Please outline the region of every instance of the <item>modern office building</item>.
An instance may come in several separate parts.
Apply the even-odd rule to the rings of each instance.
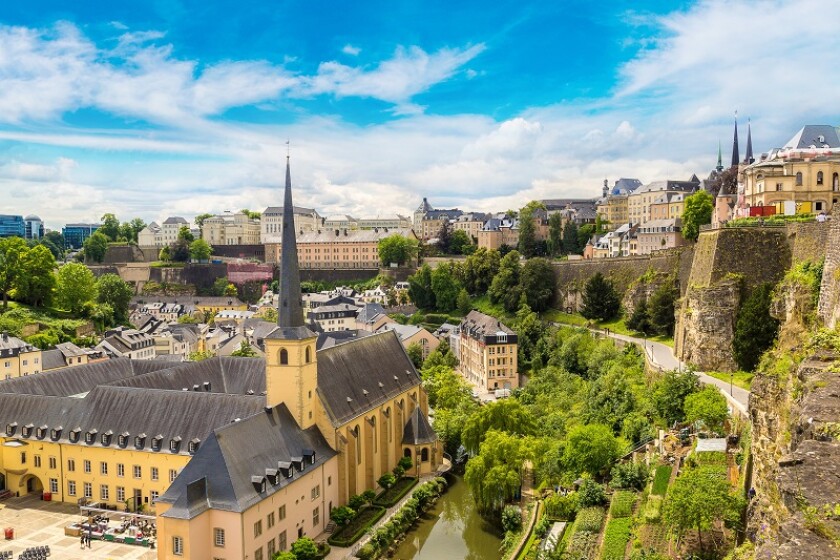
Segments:
[[[9,237],[16,236],[24,238],[25,234],[25,227],[23,217],[19,215],[4,215],[0,214],[0,237]]]
[[[78,249],[82,248],[84,241],[88,238],[99,228],[101,224],[94,224],[75,223],[71,224],[66,224],[62,231],[65,241],[66,248]]]

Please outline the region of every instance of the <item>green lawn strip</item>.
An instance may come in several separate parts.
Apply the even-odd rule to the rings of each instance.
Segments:
[[[725,372],[721,372],[707,371],[706,374],[713,377],[728,383],[728,382],[732,381],[733,385],[750,391],[754,374],[742,371],[738,371],[733,374]]]
[[[629,516],[620,518],[611,518],[607,524],[604,534],[603,544],[600,558],[603,560],[623,560],[630,537],[630,533],[632,520]]]
[[[373,503],[378,506],[389,508],[397,503],[417,484],[418,480],[416,477],[403,477],[390,488],[382,492],[375,498]]]
[[[371,526],[377,522],[386,513],[386,508],[374,505],[361,509],[356,516],[346,525],[342,527],[335,533],[328,538],[328,543],[334,546],[349,547],[361,538]]]
[[[651,492],[656,495],[663,496],[666,494],[668,487],[672,471],[672,467],[669,465],[661,465],[656,468]]]

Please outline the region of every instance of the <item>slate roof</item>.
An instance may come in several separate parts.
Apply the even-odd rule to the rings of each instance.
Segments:
[[[272,215],[283,216],[283,206],[268,206],[262,213],[263,216]],[[310,215],[315,213],[315,209],[297,206],[293,206],[293,214],[304,215]]]
[[[364,337],[371,336],[373,333],[363,330],[350,329],[350,330],[327,332],[319,332],[316,342],[316,350],[318,351],[356,340]]]
[[[389,331],[362,338],[350,343],[327,348],[318,352],[318,392],[333,424],[338,426],[376,407],[399,394],[420,385],[421,379],[395,332]]]
[[[212,307],[243,306],[245,304],[235,297],[213,296],[188,296],[136,296],[131,299],[131,305],[134,306],[156,303],[176,303],[190,306],[194,305]]]
[[[44,372],[50,370],[64,367],[67,365],[64,356],[60,350],[56,349],[46,350],[41,352],[41,371]]]
[[[201,391],[244,395],[249,393],[259,395],[265,391],[265,361],[260,358],[217,357],[197,362],[189,362],[173,367],[169,364],[165,369],[145,375],[128,378],[114,382],[113,385],[118,386],[179,391],[185,388],[192,390],[196,384]],[[209,391],[205,389],[205,383],[209,383]]]
[[[357,322],[366,323],[373,323],[381,316],[386,314],[384,309],[380,303],[366,303],[360,308],[356,317]]]
[[[398,323],[388,323],[380,327],[376,332],[384,332],[390,330],[396,332],[400,339],[404,341],[410,338],[425,329],[415,325],[402,325]]]
[[[427,419],[418,406],[410,416],[404,428],[402,444],[407,445],[412,445],[433,443],[437,440],[437,436]]]
[[[184,224],[188,224],[187,220],[182,217],[176,216],[174,217],[169,217],[162,223],[165,225]]]
[[[117,358],[111,360],[77,366],[66,370],[42,373],[0,381],[0,393],[63,396],[72,396],[90,391],[97,386],[163,369],[167,365],[144,360],[130,360],[126,358]]]
[[[785,144],[784,149],[805,149],[814,146],[817,148],[840,148],[840,137],[838,132],[838,128],[830,125],[806,125],[801,129]],[[819,136],[823,136],[823,143],[819,142]]]
[[[37,348],[21,339],[11,336],[6,333],[2,333],[0,336],[0,356],[15,356],[22,352],[30,352],[37,351]]]
[[[503,332],[510,335],[516,334],[513,330],[503,324],[493,317],[482,313],[476,310],[472,310],[462,321],[460,325],[461,330],[468,330],[479,335],[491,335],[499,332]]]

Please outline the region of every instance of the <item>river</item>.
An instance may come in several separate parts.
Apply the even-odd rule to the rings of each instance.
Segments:
[[[407,535],[391,558],[402,560],[418,560],[426,558],[430,560],[497,560],[500,556],[501,540],[497,531],[478,514],[468,487],[460,477],[454,477],[448,490]]]

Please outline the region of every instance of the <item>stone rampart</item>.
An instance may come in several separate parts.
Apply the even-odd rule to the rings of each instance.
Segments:
[[[820,317],[829,329],[840,326],[840,218],[831,221],[830,229],[826,241],[826,249],[818,311]]]

